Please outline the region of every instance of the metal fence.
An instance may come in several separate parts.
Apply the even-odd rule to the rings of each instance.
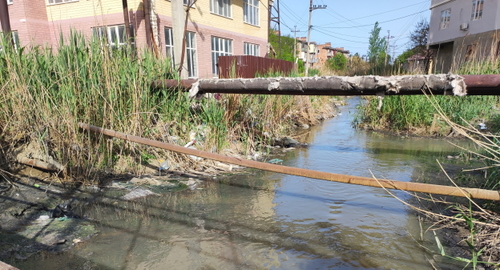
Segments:
[[[218,70],[219,78],[253,78],[271,73],[280,73],[281,76],[286,76],[290,75],[294,67],[294,63],[288,61],[254,56],[242,55],[237,56],[219,56],[218,61]],[[273,74],[274,77],[276,74]]]

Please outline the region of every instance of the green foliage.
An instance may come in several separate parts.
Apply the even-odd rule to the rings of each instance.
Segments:
[[[274,49],[276,53],[276,59],[280,59],[292,62],[295,62],[294,55],[295,46],[296,42],[295,42],[294,38],[293,38],[289,36],[280,36],[275,33],[275,31],[271,30],[269,32],[269,42]]]
[[[432,125],[435,120],[434,114],[437,112],[424,95],[419,96],[386,96],[383,100],[383,106],[377,111],[378,99],[374,98],[369,98],[365,106],[362,106],[359,111],[358,123],[363,123],[375,128],[387,128],[395,131],[408,130],[410,131],[416,128],[427,129]],[[499,102],[499,97],[495,96],[467,96],[463,97],[445,96],[435,96],[433,97],[448,117],[456,123],[465,124],[462,120],[469,121],[479,118],[489,118],[495,113],[491,110],[485,110],[484,108],[490,107]]]
[[[337,53],[331,58],[326,61],[326,66],[330,69],[336,71],[341,71],[346,69],[348,60],[347,59],[342,53]]]
[[[380,65],[384,63],[386,55],[386,48],[387,43],[386,39],[382,36],[380,35],[381,27],[380,28],[378,22],[375,22],[373,30],[372,28],[371,34],[369,39],[368,58],[370,63],[377,65]]]
[[[414,49],[409,49],[405,51],[396,58],[396,62],[399,63],[404,63],[408,61],[406,60],[415,54],[416,54],[416,50]]]
[[[264,99],[254,95],[245,96],[245,103],[229,103],[229,94],[218,98],[211,97],[196,101],[189,99],[186,92],[161,87],[153,88],[152,82],[176,77],[169,62],[158,58],[149,50],[137,51],[131,47],[110,48],[97,41],[89,42],[80,33],[71,33],[70,37],[61,42],[57,51],[50,48],[39,47],[14,49],[6,45],[0,53],[0,81],[2,88],[0,92],[0,127],[2,131],[0,141],[6,145],[17,145],[32,141],[46,148],[47,152],[67,166],[69,175],[90,179],[99,171],[94,169],[97,163],[103,166],[112,166],[123,156],[130,156],[134,160],[150,160],[158,155],[158,150],[82,131],[77,126],[81,122],[155,140],[166,141],[182,145],[189,141],[191,133],[195,133],[198,148],[213,151],[226,147],[231,142],[245,140],[248,145],[255,146],[254,140],[258,140],[264,131],[278,135],[284,125],[289,123],[283,119],[304,108],[304,104],[296,102],[293,98],[280,96],[268,96]],[[176,161],[189,167],[190,159],[176,154],[162,153],[162,158]],[[233,118],[230,112],[238,112],[238,118]]]

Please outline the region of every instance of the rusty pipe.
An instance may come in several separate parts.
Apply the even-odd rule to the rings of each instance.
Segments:
[[[183,80],[157,80],[152,83],[152,88],[177,88],[185,91],[190,89],[197,82],[199,93],[218,93],[251,94],[292,95],[320,95],[343,96],[366,95],[376,95],[382,92],[387,95],[416,95],[423,94],[423,90],[437,95],[446,94],[452,94],[452,86],[445,81],[445,78],[450,75],[440,74],[436,75],[419,75],[397,76],[391,77],[399,80],[400,88],[396,91],[385,85],[378,85],[376,81],[380,78],[387,78],[389,77],[366,76],[349,77],[358,79],[363,82],[357,86],[350,86],[350,82],[341,81],[347,77],[272,78],[236,79],[203,79],[197,80],[193,79]],[[464,94],[471,95],[500,95],[500,75],[455,75],[462,78],[466,88]],[[281,83],[279,89],[272,89],[272,84],[279,80],[286,83]],[[444,78],[439,80],[431,79],[439,77]]]
[[[323,180],[352,184],[399,190],[428,193],[451,196],[468,197],[475,199],[500,200],[500,192],[498,191],[470,188],[460,188],[449,186],[419,183],[406,182],[391,180],[379,180],[371,178],[346,175],[310,170],[260,162],[222,155],[179,146],[167,143],[160,142],[107,129],[83,123],[78,123],[79,127],[86,130],[117,138],[181,153],[216,160],[222,162],[274,172]]]

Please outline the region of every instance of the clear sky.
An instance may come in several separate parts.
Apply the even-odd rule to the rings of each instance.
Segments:
[[[398,56],[408,48],[409,36],[419,21],[423,19],[429,21],[431,0],[342,0],[313,0],[313,5],[327,5],[327,9],[315,9],[312,13],[312,25],[311,40],[321,44],[329,41],[333,47],[343,47],[353,55],[357,52],[361,56],[366,55],[368,50],[370,33],[377,20],[382,29],[380,35],[388,36],[390,30],[390,55]],[[280,0],[280,11],[281,31],[283,35],[302,37],[307,37],[307,30],[310,0]],[[294,33],[295,25],[298,32]]]

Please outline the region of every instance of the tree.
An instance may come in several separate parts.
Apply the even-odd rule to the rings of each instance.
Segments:
[[[401,63],[405,63],[411,56],[417,55],[424,58],[423,65],[421,67],[423,72],[427,72],[429,68],[430,60],[432,58],[433,54],[431,50],[427,49],[427,45],[429,30],[429,23],[424,19],[420,20],[415,26],[415,30],[410,33],[410,39],[409,48],[399,56],[398,56],[397,60]]]
[[[336,71],[338,71],[345,70],[347,66],[347,58],[341,53],[336,53],[334,56],[326,61],[326,66],[330,69]]]
[[[415,30],[411,32],[410,37],[410,48],[415,50],[418,51],[422,51],[426,49],[429,31],[429,24],[426,19],[423,19],[415,25]]]
[[[294,51],[296,42],[295,42],[294,38],[293,38],[289,36],[279,36],[279,35],[275,33],[275,31],[271,29],[269,32],[269,42],[273,48],[276,53],[276,56],[272,58],[274,58],[294,62]]]
[[[369,39],[368,58],[370,63],[378,65],[379,64],[383,64],[385,59],[386,53],[387,42],[384,37],[380,37],[381,26],[380,28],[378,22],[376,22],[373,29],[372,28],[371,34]]]

